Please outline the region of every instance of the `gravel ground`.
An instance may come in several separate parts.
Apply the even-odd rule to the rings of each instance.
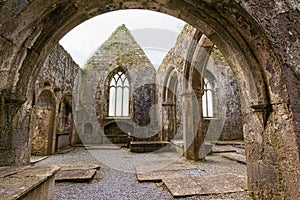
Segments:
[[[146,200],[163,199],[174,199],[168,191],[162,184],[157,184],[150,182],[145,182],[141,183],[137,181],[135,173],[133,173],[135,169],[133,163],[137,161],[140,162],[144,160],[148,162],[169,158],[173,156],[176,159],[180,159],[176,153],[168,153],[164,152],[153,154],[134,154],[124,149],[119,150],[115,149],[95,150],[86,150],[83,148],[77,148],[68,153],[50,156],[46,159],[35,164],[37,165],[76,164],[81,164],[79,163],[89,164],[93,163],[102,165],[91,182],[87,183],[78,183],[66,182],[56,183],[55,187],[54,198],[56,200],[67,200],[71,199],[78,200],[105,200],[118,199],[116,200],[127,199],[131,200],[140,199]],[[185,170],[180,172],[191,176],[195,175],[208,175],[218,173],[231,172],[243,175],[246,175],[246,166],[233,161],[230,161],[217,155],[208,156],[206,162],[190,162],[198,168],[195,170]],[[190,199],[188,200],[201,199],[205,200],[212,199],[227,199],[242,200],[247,199],[247,192],[237,192],[239,193],[222,194],[218,195],[194,196],[175,199]]]

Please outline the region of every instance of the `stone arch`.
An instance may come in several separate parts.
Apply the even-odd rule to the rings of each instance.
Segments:
[[[167,97],[166,96],[168,95],[166,95],[168,87],[167,89],[167,87],[169,79],[169,78],[171,74],[175,69],[175,68],[171,66],[169,67],[168,68],[166,74],[166,76],[164,78],[163,85],[162,100],[163,102],[167,101]]]
[[[67,92],[62,98],[59,105],[58,112],[58,120],[56,134],[56,150],[60,150],[65,148],[75,143],[75,137],[73,120],[72,95],[71,93]]]
[[[55,125],[56,106],[56,102],[54,94],[49,90],[43,90],[38,97],[37,100],[36,106],[34,110],[35,114],[35,120],[32,141],[32,154],[37,155],[46,155],[53,154],[55,151],[55,140],[56,142],[55,132],[56,130],[54,129]]]
[[[216,79],[213,73],[207,69],[206,69],[203,75],[204,80],[206,78],[209,83],[210,85],[211,83],[212,95],[212,102],[213,110],[212,112],[213,116],[211,117],[218,117],[218,100],[220,95],[216,89],[218,86]]]
[[[50,50],[66,32],[83,21],[93,16],[113,10],[132,8],[141,8],[159,11],[182,19],[193,25],[202,32],[216,44],[231,65],[239,85],[243,110],[246,139],[248,169],[250,189],[255,191],[255,196],[261,197],[280,196],[284,194],[289,198],[294,199],[300,196],[298,188],[294,185],[297,181],[299,168],[299,125],[300,118],[298,117],[300,101],[299,96],[299,88],[293,87],[299,84],[299,74],[296,69],[299,55],[299,51],[291,41],[296,40],[288,33],[297,34],[296,28],[291,28],[300,15],[297,3],[286,4],[283,0],[278,3],[265,0],[261,1],[198,1],[194,0],[184,1],[179,0],[154,2],[150,1],[94,1],[46,1],[34,0],[29,3],[25,2],[14,9],[12,0],[2,3],[1,16],[2,21],[1,32],[1,47],[8,50],[1,54],[1,66],[3,77],[1,88],[5,93],[1,94],[6,101],[15,103],[8,106],[8,115],[12,115],[12,119],[18,118],[15,111],[25,102],[27,89],[32,87],[39,70]],[[16,125],[12,126],[13,122],[11,119],[3,130],[8,130],[2,134],[7,135],[11,132],[19,135]],[[291,31],[287,30],[280,30],[281,22],[286,23]],[[27,144],[11,146],[18,152]],[[291,58],[286,51],[290,45],[293,50]],[[20,157],[14,161],[6,161],[10,164],[19,163]],[[265,173],[272,174],[268,180],[263,177]],[[278,12],[278,7],[285,9],[286,13]],[[270,24],[270,20],[275,16],[277,21]],[[4,8],[12,12],[3,12]],[[290,152],[283,156],[281,152]],[[287,42],[282,38],[288,38]],[[278,134],[273,135],[274,131]]]
[[[105,84],[105,91],[106,107],[106,111],[107,115],[105,116],[109,116],[109,111],[110,101],[109,103],[110,97],[110,82],[112,79],[115,74],[116,76],[116,73],[121,72],[125,75],[127,80],[128,80],[129,88],[129,92],[128,96],[129,100],[128,104],[129,104],[128,112],[129,116],[131,115],[130,108],[132,106],[132,102],[130,102],[130,93],[132,89],[131,88],[131,77],[129,71],[128,73],[128,69],[120,66],[115,67],[113,70],[109,72],[108,76],[106,77]],[[100,82],[99,84],[101,84]]]
[[[170,140],[174,139],[177,134],[177,130],[178,130],[181,123],[181,118],[180,120],[181,114],[180,109],[178,109],[180,96],[179,92],[178,85],[179,78],[176,69],[172,67],[169,67],[167,71],[166,76],[164,81],[163,96],[162,109],[163,107],[163,122],[162,139],[166,141],[170,141]]]

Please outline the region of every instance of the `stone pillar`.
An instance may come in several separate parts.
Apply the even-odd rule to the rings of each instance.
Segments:
[[[29,164],[30,160],[30,149],[28,144],[29,140],[29,126],[30,112],[26,109],[24,104],[25,100],[20,100],[15,98],[11,95],[2,93],[0,91],[0,166],[24,165]]]
[[[190,91],[183,94],[182,93],[183,113],[183,134],[184,150],[184,154],[186,158],[186,159],[195,161],[199,160],[199,154],[201,146],[203,142],[202,137],[202,129],[199,129],[199,120],[201,119],[200,114],[199,103],[197,99],[197,97],[193,91]]]
[[[163,134],[163,141],[167,141],[171,140],[176,133],[175,134],[175,130],[174,125],[175,127],[174,120],[174,103],[172,102],[163,102],[163,105],[162,103],[164,113],[163,114],[163,130],[162,128]]]

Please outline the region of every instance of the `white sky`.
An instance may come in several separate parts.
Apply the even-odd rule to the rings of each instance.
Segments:
[[[90,19],[77,26],[68,33],[60,40],[60,44],[69,52],[76,63],[81,67],[82,67],[95,50],[97,50],[108,38],[115,29],[120,25],[125,24],[135,38],[138,43],[142,48],[154,66],[157,68],[166,54],[174,45],[178,35],[185,23],[184,21],[161,13],[145,10],[138,10],[123,10],[106,13]]]

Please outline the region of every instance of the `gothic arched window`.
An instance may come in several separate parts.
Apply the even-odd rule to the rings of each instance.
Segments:
[[[129,84],[128,80],[126,76],[123,72],[119,71],[112,78],[109,85],[109,116],[129,116]]]
[[[211,83],[205,78],[204,79],[204,93],[202,99],[203,113],[203,117],[213,117],[213,88]]]

